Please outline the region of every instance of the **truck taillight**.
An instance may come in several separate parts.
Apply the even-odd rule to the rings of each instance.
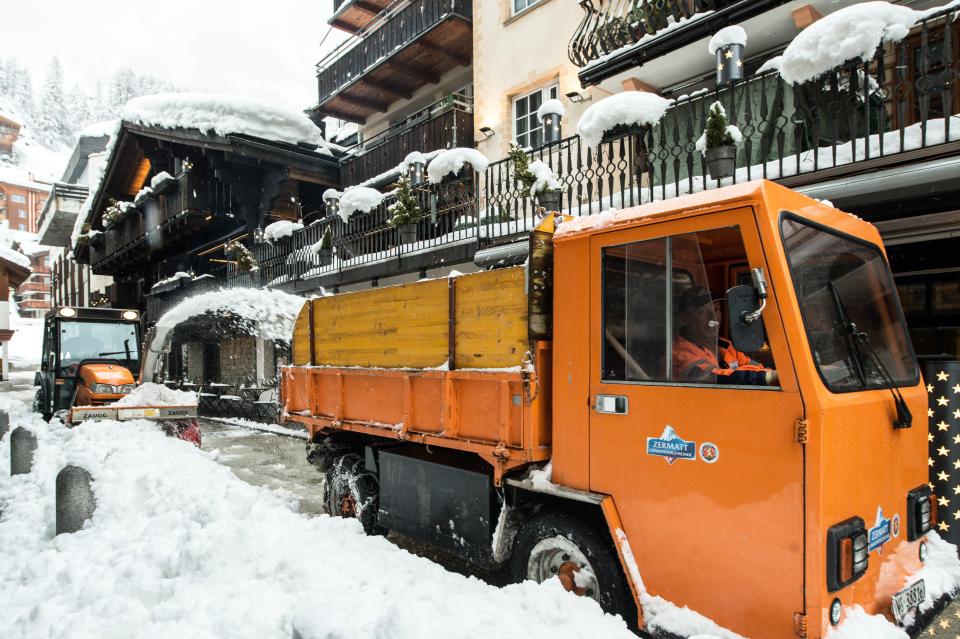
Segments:
[[[866,572],[868,565],[868,548],[866,527],[864,521],[859,517],[854,517],[831,527],[827,533],[827,583],[829,592],[834,592],[853,582]]]
[[[937,504],[935,496],[928,485],[923,485],[908,492],[907,498],[908,528],[908,541],[915,541],[932,529],[936,525],[937,517]]]

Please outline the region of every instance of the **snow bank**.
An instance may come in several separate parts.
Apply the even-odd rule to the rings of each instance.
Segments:
[[[625,91],[603,99],[587,109],[578,122],[577,131],[587,146],[594,147],[599,145],[605,132],[621,125],[630,126],[657,125],[672,101],[649,92]]]
[[[543,118],[548,114],[555,114],[562,118],[565,113],[565,110],[561,102],[557,99],[547,99],[540,107],[537,112],[537,119],[542,122]]]
[[[915,10],[881,1],[871,1],[844,7],[822,18],[800,32],[786,48],[780,62],[780,73],[784,80],[790,84],[801,83],[814,79],[852,59],[870,60],[882,41],[899,41],[906,37],[910,29],[924,14]]]
[[[290,236],[296,231],[301,230],[304,225],[300,222],[296,222],[288,220],[280,220],[270,224],[264,229],[263,236],[264,241],[271,243]]]
[[[169,129],[197,129],[204,133],[212,132],[218,135],[243,134],[265,139],[296,144],[302,142],[325,146],[321,132],[302,112],[279,106],[275,102],[251,97],[225,94],[176,93],[151,95],[132,99],[126,104],[121,113],[121,120],[133,123]]]
[[[207,453],[177,439],[165,437],[154,425],[143,421],[86,423],[72,429],[44,424],[34,417],[16,414],[11,423],[35,429],[40,440],[32,473],[10,478],[8,456],[0,455],[0,501],[4,514],[0,522],[0,580],[0,636],[9,639],[68,636],[72,639],[125,639],[130,636],[253,639],[362,639],[366,638],[419,639],[488,636],[521,636],[527,639],[633,638],[621,620],[603,614],[595,601],[566,593],[556,579],[540,586],[531,582],[499,588],[447,571],[440,566],[395,547],[384,538],[364,536],[357,521],[321,516],[312,519],[297,512],[296,501],[267,489],[246,484]],[[54,537],[55,474],[68,462],[90,471],[97,503],[95,514],[80,532]]]
[[[364,186],[353,186],[348,188],[340,195],[339,214],[343,222],[348,222],[353,213],[358,212],[368,212],[377,206],[381,204],[386,195],[375,189]]]
[[[15,331],[13,337],[8,346],[8,356],[13,367],[31,369],[39,368],[42,356],[42,345],[44,320],[40,318],[22,318],[17,314],[15,304],[10,304],[11,317],[10,328]]]
[[[734,25],[723,28],[715,34],[714,34],[708,43],[708,51],[711,55],[715,55],[717,50],[730,45],[737,44],[744,46],[747,44],[747,35],[745,31],[741,26]]]
[[[427,170],[429,182],[437,185],[450,173],[456,174],[463,168],[464,164],[470,164],[474,171],[481,172],[485,170],[489,164],[489,160],[477,150],[468,148],[453,148],[439,153],[430,163]]]
[[[147,382],[137,387],[134,391],[112,404],[118,406],[140,406],[177,405],[197,405],[197,394],[194,392],[182,391],[168,388],[164,385]]]

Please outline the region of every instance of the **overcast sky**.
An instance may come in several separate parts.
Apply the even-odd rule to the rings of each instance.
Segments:
[[[87,2],[59,0],[2,0],[4,6],[3,35],[0,39],[0,57],[16,56],[21,65],[30,68],[36,92],[40,89],[51,57],[58,56],[63,66],[68,90],[76,83],[92,85],[99,79],[106,81],[119,66],[151,74],[189,90],[237,93],[274,99],[302,109],[316,102],[317,92],[314,67],[324,52],[343,39],[342,31],[333,30],[321,50],[320,43],[329,27],[325,22],[332,10],[332,0],[166,0],[162,2],[132,2],[128,0],[94,0]]]

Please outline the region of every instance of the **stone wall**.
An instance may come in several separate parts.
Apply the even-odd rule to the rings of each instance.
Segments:
[[[224,341],[220,344],[220,381],[224,383],[233,383],[242,382],[256,375],[257,367],[257,347],[255,337],[243,337]]]

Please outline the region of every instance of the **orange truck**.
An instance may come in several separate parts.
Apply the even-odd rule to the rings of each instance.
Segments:
[[[874,614],[915,633],[950,598],[950,579],[923,579],[937,569],[927,555],[945,545],[934,532],[937,503],[927,482],[927,399],[879,234],[871,224],[770,182],[760,181],[583,218],[550,215],[531,233],[528,260],[519,266],[317,299],[304,305],[293,332],[293,364],[282,369],[283,418],[309,429],[308,458],[326,473],[325,505],[333,515],[358,518],[369,534],[391,530],[444,548],[482,566],[506,566],[516,580],[558,577],[565,588],[623,616],[631,627],[653,634],[767,638],[822,637],[849,618]]]

